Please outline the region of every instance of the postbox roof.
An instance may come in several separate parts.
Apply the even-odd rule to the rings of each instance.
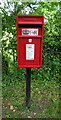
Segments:
[[[24,17],[22,16],[27,17],[43,17],[45,15],[17,15],[15,16],[19,16]]]
[[[19,15],[15,16],[17,17],[17,23],[20,24],[43,24],[43,22],[44,16],[42,15]]]

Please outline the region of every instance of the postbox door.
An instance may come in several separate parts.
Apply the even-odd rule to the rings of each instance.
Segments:
[[[18,43],[18,60],[19,66],[23,65],[22,66],[24,65],[25,66],[28,65],[26,66],[30,65],[32,66],[33,65],[39,65],[42,60],[40,62],[40,56],[42,59],[42,40],[39,38],[19,38]]]

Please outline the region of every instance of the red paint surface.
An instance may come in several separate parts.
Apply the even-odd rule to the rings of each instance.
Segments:
[[[17,15],[16,18],[16,30],[17,44],[17,49],[18,63],[18,67],[41,67],[42,65],[42,47],[43,41],[42,43],[43,39],[44,25],[44,16],[42,15]],[[26,60],[26,44],[34,44],[35,48],[34,46],[34,60]],[[33,28],[36,29],[38,28],[38,36],[22,36],[22,29],[30,29],[28,28],[33,29]],[[32,42],[28,42],[28,39],[32,39]]]

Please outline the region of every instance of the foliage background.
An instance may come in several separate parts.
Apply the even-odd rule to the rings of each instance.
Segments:
[[[60,12],[61,2],[22,2],[10,2],[6,1],[8,2],[3,2],[4,4],[5,5],[0,7],[1,11],[2,19],[2,38],[0,42],[1,43],[2,41],[2,62],[3,80],[2,79],[3,87],[2,85],[3,91],[2,90],[3,99],[3,117],[12,118],[35,118],[43,118],[45,117],[60,118],[60,103],[59,105],[60,99],[60,81],[59,81],[61,76],[60,73],[60,65],[61,67],[60,60],[60,52],[61,48],[60,29],[61,24],[60,19]],[[29,110],[25,107],[25,86],[26,68],[18,68],[17,65],[17,61],[16,42],[16,25],[15,27],[16,21],[16,15],[18,14],[27,14],[40,15],[44,15],[45,19],[44,26],[44,33],[43,52],[43,66],[40,68],[32,68],[32,76],[31,95],[31,106]]]

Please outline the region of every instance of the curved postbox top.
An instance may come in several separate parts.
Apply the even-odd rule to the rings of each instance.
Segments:
[[[43,24],[44,22],[44,16],[42,15],[18,15],[16,16],[17,22],[17,24]]]

